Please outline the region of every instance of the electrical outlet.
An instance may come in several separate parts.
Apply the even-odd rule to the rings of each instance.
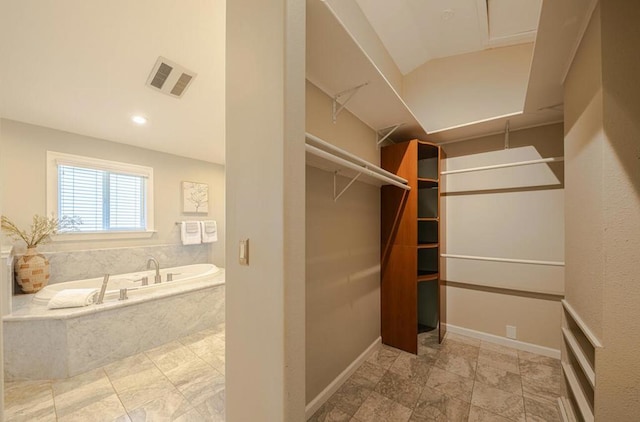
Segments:
[[[512,339],[516,339],[517,337],[516,330],[516,326],[511,326],[507,325],[506,328],[506,337]]]

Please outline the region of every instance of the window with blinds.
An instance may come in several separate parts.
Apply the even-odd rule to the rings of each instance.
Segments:
[[[153,168],[53,152],[49,151],[47,156],[50,181],[48,189],[48,208],[55,206],[51,211],[60,216],[78,217],[81,221],[69,234],[97,232],[105,233],[153,231],[152,196],[152,184]]]
[[[65,165],[58,165],[58,208],[60,216],[80,217],[81,222],[75,229],[82,231],[139,230],[146,230],[145,178],[140,176],[120,174],[109,171],[76,167]]]

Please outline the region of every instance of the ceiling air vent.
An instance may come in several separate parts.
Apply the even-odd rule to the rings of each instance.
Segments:
[[[163,57],[159,57],[154,66],[147,80],[147,85],[152,88],[168,95],[179,98],[183,96],[186,90],[197,74]]]

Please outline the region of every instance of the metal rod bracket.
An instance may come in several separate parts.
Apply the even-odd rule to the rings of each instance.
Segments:
[[[356,93],[363,87],[369,84],[369,82],[366,82],[357,86],[343,91],[338,93],[333,97],[332,110],[332,117],[334,125],[336,123],[337,117],[340,113],[346,106]],[[341,103],[337,100],[346,95],[347,95],[346,99]]]
[[[334,172],[334,202],[338,202],[337,201],[351,186],[359,177],[362,173],[357,173],[340,192],[337,192],[337,181],[338,171]]]
[[[403,123],[399,123],[398,125],[392,126],[390,130],[380,138],[380,137],[385,129],[380,130],[376,132],[379,139],[377,141],[377,145],[378,147],[394,133],[397,129],[403,125]]]

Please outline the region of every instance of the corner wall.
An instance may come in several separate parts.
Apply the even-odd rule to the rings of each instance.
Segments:
[[[562,162],[444,175],[442,207],[445,211],[445,249],[440,253],[471,257],[542,261],[562,264],[564,260],[564,179]],[[444,259],[442,279],[447,280],[447,324],[498,336],[506,337],[506,325],[517,327],[517,340],[557,350],[561,349],[561,299],[564,293],[564,270],[562,265],[545,265],[504,262],[449,257]],[[446,156],[442,167],[447,171],[551,157],[563,157],[563,125],[556,124],[511,132],[509,149],[504,149],[504,135],[496,135],[442,146]]]
[[[223,166],[109,141],[10,120],[2,119],[2,155],[0,159],[0,171],[4,180],[9,182],[3,184],[0,196],[4,204],[3,213],[13,220],[19,227],[28,226],[34,214],[46,215],[46,151],[48,150],[148,166],[154,168],[154,188],[155,228],[157,232],[149,239],[52,242],[42,247],[43,251],[53,252],[170,245],[181,245],[179,227],[175,223],[182,220],[195,219],[215,219],[218,224],[218,241],[208,245],[195,245],[196,249],[205,246],[209,261],[220,266],[225,265],[225,171]],[[187,215],[182,213],[181,181],[197,181],[209,184],[209,214]],[[189,246],[183,246],[187,251]]]
[[[308,404],[380,336],[380,191],[378,187],[359,182],[354,183],[336,203],[333,199],[333,174],[307,165],[306,204],[306,400]],[[376,164],[380,162],[375,132],[346,110],[342,112],[334,125],[331,116],[331,98],[307,81],[306,90],[306,131]],[[342,187],[349,181],[339,176],[338,183]]]
[[[568,74],[565,84],[565,147],[567,151],[567,301],[603,344],[595,350],[595,404],[592,410],[596,421],[636,421],[640,412],[640,361],[636,355],[640,340],[640,285],[638,281],[638,262],[640,246],[640,129],[640,86],[637,79],[640,72],[640,58],[637,51],[640,34],[640,3],[622,0],[601,0],[595,9]],[[569,359],[571,355],[565,354],[563,360]]]

